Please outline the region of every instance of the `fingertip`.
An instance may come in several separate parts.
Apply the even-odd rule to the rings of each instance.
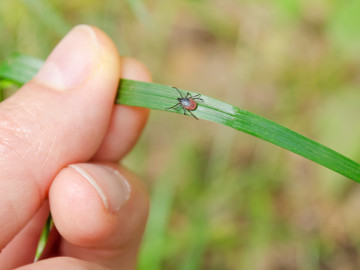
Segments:
[[[134,58],[126,56],[122,56],[124,57],[121,57],[122,65],[122,70],[121,77],[123,78],[142,81],[147,82],[151,82],[152,78],[150,72],[149,72],[147,67],[141,62]]]
[[[77,172],[73,169],[68,167],[61,171],[54,180],[51,186],[49,194],[50,207],[54,222],[55,225],[61,236],[71,243],[78,244],[88,247],[93,246],[95,242],[106,234],[102,221],[107,219],[102,200],[96,189]]]
[[[103,48],[102,53],[102,61],[101,65],[105,67],[110,80],[112,80],[115,78],[117,79],[115,87],[118,83],[119,76],[122,72],[122,59],[119,55],[117,47],[111,38],[104,32],[98,28],[94,26],[89,26],[92,28],[96,35],[101,47]],[[99,69],[103,68],[100,65]],[[116,91],[114,91],[115,96],[116,95]]]
[[[140,239],[147,219],[149,208],[149,200],[146,190],[140,181],[133,175],[129,172],[115,165],[110,165],[83,163],[85,164],[77,164],[71,168],[66,168],[61,171],[55,179],[50,189],[49,197],[51,210],[56,227],[60,234],[72,245],[84,248],[109,249],[121,246],[128,242],[136,241],[136,239]]]
[[[114,109],[112,117],[107,134],[103,141],[101,146],[96,154],[94,155],[93,160],[110,161],[117,161],[123,158],[134,146],[138,140],[145,126],[149,116],[150,110],[146,108],[121,105],[116,105]],[[150,73],[144,64],[134,58],[128,57],[121,57],[121,78],[150,82],[152,81]]]

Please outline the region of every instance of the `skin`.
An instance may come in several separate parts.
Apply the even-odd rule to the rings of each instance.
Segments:
[[[147,120],[149,111],[143,108],[114,105],[117,85],[120,77],[151,82],[150,74],[141,63],[134,59],[126,57],[120,57],[114,44],[103,32],[94,27],[81,26],[73,29],[54,50],[37,76],[21,88],[17,93],[0,104],[0,225],[0,268],[4,270],[19,267],[23,269],[134,269],[139,246],[147,219],[149,206],[148,196],[143,184],[135,175],[124,168],[118,163],[132,148],[137,141]],[[47,217],[50,208],[57,229],[52,231],[43,260],[32,264],[39,235]],[[89,174],[96,184],[86,179]],[[85,169],[86,175],[81,173]]]

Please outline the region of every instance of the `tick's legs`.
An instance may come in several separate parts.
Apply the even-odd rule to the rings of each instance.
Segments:
[[[190,93],[187,93],[185,97],[186,98],[191,97]]]
[[[194,96],[191,98],[195,100],[199,100],[203,102],[205,101],[201,98],[199,97],[202,95],[198,94]]]
[[[182,99],[183,98],[184,98],[181,92],[177,87],[172,87],[178,91]]]
[[[194,118],[198,120],[198,119],[189,109],[188,111]]]
[[[176,109],[174,108],[178,109],[175,107],[177,107],[182,104],[178,103],[177,104],[171,107],[167,108],[164,109],[174,109],[172,108]]]
[[[184,112],[184,115],[186,115],[186,111],[184,107],[182,107]]]

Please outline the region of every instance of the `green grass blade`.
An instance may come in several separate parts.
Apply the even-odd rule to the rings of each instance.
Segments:
[[[4,100],[5,98],[4,92],[4,88],[1,82],[0,84],[0,102]]]
[[[0,79],[2,80],[7,79],[5,80],[11,81],[19,85],[21,85],[29,81],[35,75],[42,65],[43,61],[39,59],[29,56],[21,54],[14,54],[6,61],[2,61],[0,64]]]
[[[166,248],[166,237],[168,225],[176,191],[177,181],[168,181],[170,170],[168,169],[166,174],[156,181],[159,183],[152,193],[151,200],[151,207],[149,219],[146,227],[143,244],[139,256],[138,269],[141,270],[148,270],[146,269],[158,270],[162,269],[162,261]],[[172,173],[175,170],[171,170]]]
[[[45,225],[40,236],[40,237],[36,251],[34,262],[38,261],[41,256],[42,255],[44,250],[51,230],[53,226],[53,222],[51,214],[49,214]]]
[[[149,14],[143,1],[141,0],[127,0],[128,4],[138,20],[139,21],[145,26],[147,26],[149,23]]]
[[[304,157],[360,183],[360,164],[318,143],[276,123],[255,114],[209,97],[202,95],[203,102],[199,103],[198,108],[193,112],[199,119],[203,119],[219,123],[262,139],[272,143]],[[145,107],[152,109],[175,112],[180,114],[184,113],[181,108],[175,111],[166,109],[176,104],[179,96],[178,92],[172,87],[153,83],[149,83],[122,79],[119,84],[118,95],[116,99],[116,103],[125,105]],[[18,55],[9,60],[0,64],[0,78],[11,80],[20,84],[24,83],[32,77],[40,66],[40,61],[26,56]],[[194,93],[190,91],[181,90],[184,92]]]
[[[204,103],[200,103],[194,114],[199,118],[223,124],[267,141],[291,151],[339,173],[355,181],[360,182],[360,165],[352,160],[318,143],[276,123],[245,110],[230,105],[203,95]],[[120,80],[119,95],[116,102],[121,104],[144,107],[160,110],[166,110],[165,108],[173,106],[177,101],[178,93],[171,87],[152,83],[148,83],[128,80]],[[176,113],[183,113],[181,107]],[[185,91],[194,94],[193,92]]]
[[[209,228],[209,220],[203,210],[204,208],[199,208],[196,214],[193,218],[195,222],[192,227],[191,237],[189,241],[189,246],[186,252],[182,263],[179,268],[179,270],[192,270],[201,269],[202,264],[205,256],[206,246],[209,239],[208,234]]]

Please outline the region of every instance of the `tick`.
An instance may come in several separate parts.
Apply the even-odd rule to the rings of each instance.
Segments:
[[[197,101],[205,102],[204,101],[200,96],[202,95],[198,94],[193,96],[189,93],[187,93],[184,97],[183,95],[179,89],[175,87],[172,87],[175,89],[179,92],[180,96],[181,97],[177,98],[178,102],[177,104],[169,108],[165,108],[168,109],[177,109],[182,106],[184,113],[185,116],[187,110],[194,118],[198,120],[198,118],[190,111],[192,111],[196,110],[197,106],[198,106]]]

